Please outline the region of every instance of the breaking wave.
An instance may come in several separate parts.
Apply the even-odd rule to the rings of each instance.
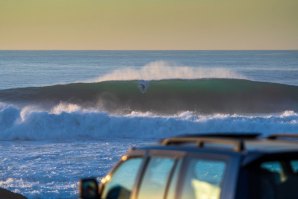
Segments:
[[[102,112],[81,109],[80,107],[69,105],[58,105],[50,112],[31,107],[18,108],[10,105],[0,107],[0,140],[78,140],[128,138],[160,138],[182,134],[195,133],[218,132],[252,132],[273,133],[282,132],[293,133],[297,132],[298,126],[298,114],[293,111],[286,111],[279,114],[254,116],[233,114],[222,114],[202,115],[191,112],[185,112],[170,116],[162,116],[151,113],[142,113],[134,112],[124,115],[115,115]]]
[[[261,82],[239,79],[192,79],[188,80],[176,79],[168,80],[155,80],[149,81],[143,80],[107,81],[95,83],[75,83],[71,84],[42,87],[21,88],[2,90],[0,92],[0,101],[21,107],[30,106],[35,106],[48,111],[58,104],[72,104],[72,109],[77,109],[78,107],[117,114],[128,114],[132,112],[150,112],[160,115],[167,115],[178,114],[182,112],[189,111],[199,114],[214,114],[218,113],[229,114],[246,114],[279,113],[285,110],[292,110],[298,113],[298,87],[280,84]]]

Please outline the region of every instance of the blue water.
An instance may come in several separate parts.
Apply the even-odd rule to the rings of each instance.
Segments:
[[[276,132],[298,133],[298,114],[292,110],[284,110],[279,113],[255,114],[246,115],[217,113],[208,115],[195,113],[191,110],[171,115],[158,115],[153,113],[132,111],[124,114],[119,114],[104,112],[97,109],[88,109],[76,104],[61,102],[46,110],[32,104],[23,107],[7,102],[0,102],[0,186],[16,192],[21,193],[30,198],[77,198],[77,183],[80,177],[96,176],[101,178],[130,146],[149,144],[165,137],[189,133],[212,132],[260,132],[265,135]],[[251,80],[286,84],[298,86],[298,51],[0,51],[0,91],[4,89],[26,87],[36,87],[77,82],[91,82],[120,79],[211,78],[238,78]]]
[[[205,68],[209,69],[216,68],[224,68],[240,74],[250,79],[260,81],[275,82],[293,85],[298,85],[298,51],[0,51],[0,89],[21,87],[49,85],[85,81],[99,77],[118,69],[128,68],[139,69],[150,63],[160,61],[165,61],[171,66],[187,66],[193,68]]]

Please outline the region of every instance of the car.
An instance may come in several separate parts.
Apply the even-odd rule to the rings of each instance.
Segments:
[[[87,199],[95,198],[106,199],[282,199],[298,199],[298,134],[274,134],[265,137],[257,133],[214,133],[210,134],[187,135],[162,139],[158,145],[138,147],[130,149],[121,159],[116,165],[101,181],[100,185],[98,185],[96,178],[82,179],[80,182],[80,198]]]

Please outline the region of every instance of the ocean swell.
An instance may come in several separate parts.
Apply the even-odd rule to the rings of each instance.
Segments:
[[[261,82],[239,79],[196,79],[190,80],[173,79],[169,80],[159,80],[147,81],[143,80],[111,81],[107,81],[95,83],[75,83],[71,84],[42,87],[21,88],[2,90],[0,92],[0,101],[21,107],[30,106],[37,106],[42,109],[48,110],[60,103],[74,104],[83,108],[107,112],[115,114],[127,114],[134,111],[139,112],[151,112],[160,115],[167,115],[178,114],[182,112],[189,111],[201,114],[214,114],[218,113],[231,114],[246,114],[279,113],[285,110],[292,110],[298,113],[298,87],[272,83]]]

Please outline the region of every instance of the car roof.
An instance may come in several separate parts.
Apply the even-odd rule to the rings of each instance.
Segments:
[[[298,151],[298,142],[293,140],[274,140],[262,139],[264,140],[250,141],[246,141],[247,150],[250,151],[257,151],[267,153],[274,153],[290,151],[288,152],[297,151]]]
[[[265,137],[258,133],[212,133],[210,134],[194,134],[184,135],[162,139],[159,144],[150,146],[140,147],[136,149],[141,150],[161,150],[180,151],[196,153],[212,153],[232,155],[238,154],[244,156],[248,156],[252,154],[274,154],[285,153],[298,152],[298,134],[272,134]]]

